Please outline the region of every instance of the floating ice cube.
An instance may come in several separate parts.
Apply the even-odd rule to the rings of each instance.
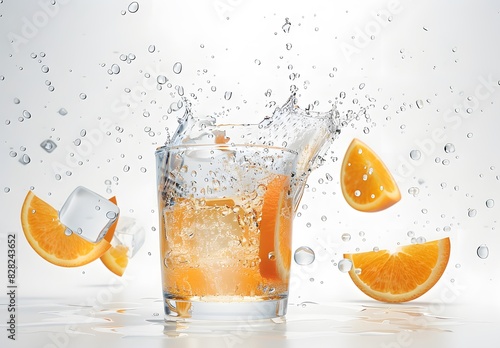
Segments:
[[[117,219],[119,212],[119,208],[107,199],[88,189],[80,186],[73,191],[64,204],[59,213],[59,218],[62,224],[78,235],[87,240],[94,243],[99,242],[105,235],[109,228]]]
[[[120,218],[111,244],[119,244],[128,247],[128,252],[127,257],[132,258],[141,247],[144,243],[145,237],[145,230],[142,226],[138,224],[136,219],[124,216]]]

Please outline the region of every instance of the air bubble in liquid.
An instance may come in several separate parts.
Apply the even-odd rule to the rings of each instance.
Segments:
[[[494,206],[494,200],[492,199],[488,199],[486,202],[486,207],[491,208]]]
[[[300,246],[302,247],[297,248],[294,254],[294,260],[297,264],[302,265],[309,265],[313,263],[315,259],[315,254],[313,250],[309,247],[305,246]]]

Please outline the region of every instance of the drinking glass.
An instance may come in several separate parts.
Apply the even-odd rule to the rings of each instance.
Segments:
[[[286,314],[291,257],[291,240],[293,213],[292,195],[298,153],[288,149],[261,145],[236,145],[214,144],[210,145],[182,145],[161,147],[156,150],[162,281],[166,320],[242,320],[280,317]]]

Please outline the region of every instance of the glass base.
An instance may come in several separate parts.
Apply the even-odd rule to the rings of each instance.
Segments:
[[[270,300],[260,300],[256,301],[246,300],[241,301],[241,297],[237,297],[237,300],[229,297],[222,300],[219,297],[217,301],[211,301],[208,299],[204,301],[198,300],[175,300],[164,297],[165,309],[165,321],[183,321],[204,320],[227,321],[242,321],[277,318],[285,316],[287,308],[287,298],[282,298]]]

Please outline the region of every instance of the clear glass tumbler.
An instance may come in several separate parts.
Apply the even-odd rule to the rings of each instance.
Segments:
[[[296,152],[283,148],[258,145],[217,145],[186,145],[158,148],[156,152],[162,280],[166,320],[242,320],[280,317],[286,314],[291,256],[291,239],[293,215],[292,188],[294,184],[297,156]]]

